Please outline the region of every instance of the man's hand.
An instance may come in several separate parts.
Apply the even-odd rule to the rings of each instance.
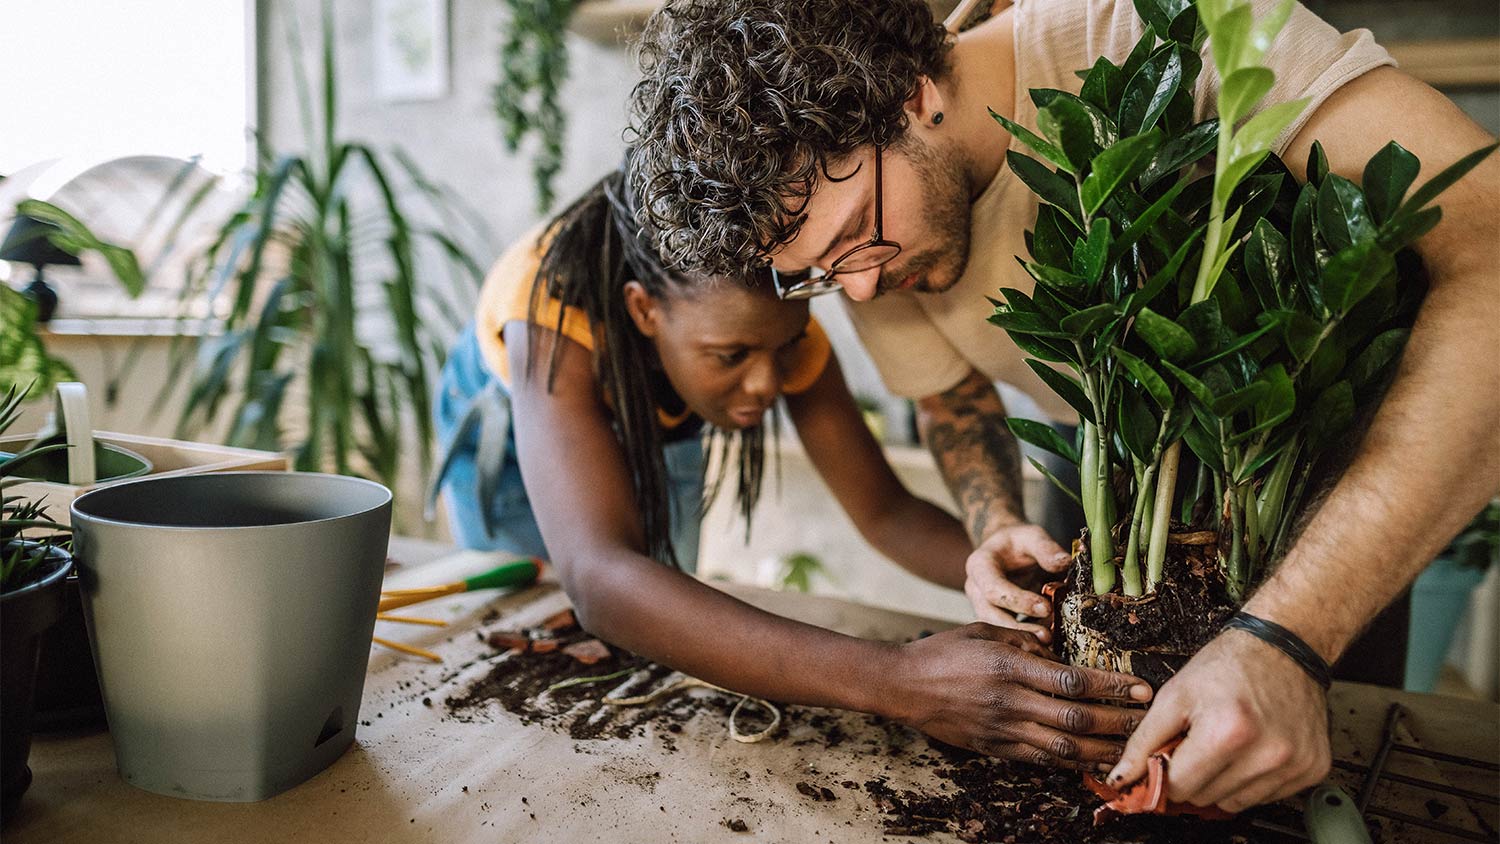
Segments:
[[[1324,780],[1331,766],[1326,693],[1291,658],[1246,632],[1230,630],[1213,640],[1161,689],[1147,715],[1128,742],[1123,758],[1107,778],[1110,785],[1118,788],[1138,780],[1145,773],[1147,756],[1185,732],[1187,736],[1172,754],[1168,795],[1171,800],[1238,812],[1257,804],[1282,799]]]
[[[1000,528],[990,535],[967,557],[965,591],[978,620],[994,625],[1029,632],[1043,642],[1050,642],[1051,636],[1047,623],[1052,611],[1051,603],[1033,590],[1052,575],[1060,574],[1068,568],[1071,558],[1040,526],[1020,523]],[[1022,622],[1016,615],[1028,616],[1037,622]]]
[[[974,623],[900,646],[889,676],[893,684],[885,697],[890,707],[882,713],[946,743],[1007,759],[1093,771],[1107,770],[1120,756],[1124,736],[1131,732],[1144,714],[1141,710],[1055,697],[1140,703],[1150,699],[1150,688],[1132,676],[1061,664],[1029,633]]]

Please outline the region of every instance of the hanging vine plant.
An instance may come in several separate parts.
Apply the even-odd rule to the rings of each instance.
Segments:
[[[494,88],[493,102],[507,150],[516,153],[528,136],[535,135],[538,146],[531,160],[538,212],[547,213],[555,199],[553,182],[562,165],[566,120],[558,101],[559,90],[569,71],[564,31],[579,0],[500,0],[509,15],[500,48],[500,77]]]

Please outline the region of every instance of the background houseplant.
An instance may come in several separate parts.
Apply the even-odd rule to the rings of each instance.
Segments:
[[[503,141],[510,152],[516,152],[528,135],[535,135],[537,147],[533,154],[532,167],[538,213],[547,213],[555,199],[553,184],[562,164],[566,118],[559,104],[559,90],[568,73],[568,60],[565,39],[567,25],[579,0],[501,0],[509,16],[499,48],[499,79],[493,90],[493,107],[501,124]]]
[[[993,320],[1036,359],[1028,363],[1083,419],[1076,443],[1032,422],[1012,421],[1017,436],[1080,465],[1078,496],[1088,524],[1075,591],[1059,609],[1071,657],[1160,681],[1213,634],[1295,534],[1295,524],[1318,479],[1335,475],[1358,414],[1377,403],[1421,299],[1420,264],[1406,246],[1436,225],[1442,214],[1427,204],[1495,148],[1478,150],[1407,195],[1421,165],[1395,142],[1370,159],[1361,186],[1328,171],[1327,159],[1315,144],[1302,185],[1268,149],[1306,103],[1278,103],[1252,114],[1275,80],[1261,60],[1292,9],[1286,1],[1257,21],[1244,0],[1135,0],[1148,30],[1121,67],[1102,57],[1085,74],[1080,94],[1034,89],[1040,136],[1000,116],[995,118],[1042,160],[1011,150],[1008,164],[1043,202],[1028,240],[1033,293],[1004,289]],[[1203,69],[1199,51],[1206,37],[1221,80],[1217,119],[1193,123],[1193,85]],[[1197,462],[1178,485],[1184,443]],[[1211,154],[1214,174],[1198,173]]]
[[[31,720],[41,635],[62,616],[64,605],[63,586],[73,563],[64,539],[56,535],[67,528],[51,520],[43,504],[6,493],[23,480],[12,476],[11,468],[42,451],[33,449],[0,459],[0,552],[0,820],[11,816],[32,779],[27,762],[31,741]],[[0,435],[18,419],[25,387],[10,386],[0,400]]]
[[[182,302],[203,301],[223,305],[202,329],[177,341],[162,398],[184,377],[189,387],[175,436],[189,440],[211,424],[225,429],[228,444],[275,451],[290,448],[296,469],[368,475],[394,488],[404,458],[415,450],[424,475],[428,467],[432,436],[429,406],[434,373],[444,357],[446,338],[464,320],[448,300],[469,300],[482,272],[459,240],[457,218],[441,190],[402,154],[387,155],[339,135],[334,22],[329,4],[323,4],[316,110],[296,26],[287,27],[307,143],[301,153],[277,154],[261,145],[248,198],[221,223],[207,247],[191,257],[181,291]],[[446,296],[434,281],[416,276],[423,248],[439,255],[454,295]],[[61,210],[38,207],[32,213],[47,214],[82,237],[88,228]],[[180,202],[180,221],[193,213],[213,186],[204,184]],[[441,226],[430,226],[412,214],[414,198]]]

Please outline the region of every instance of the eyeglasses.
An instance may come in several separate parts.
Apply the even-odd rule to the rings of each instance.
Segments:
[[[786,300],[804,299],[830,292],[841,288],[835,277],[841,273],[860,272],[880,267],[897,257],[901,251],[900,243],[883,238],[882,163],[882,146],[875,144],[875,186],[874,231],[870,240],[855,246],[833,261],[827,271],[814,268],[795,273],[781,273],[772,268],[772,279],[779,297]]]

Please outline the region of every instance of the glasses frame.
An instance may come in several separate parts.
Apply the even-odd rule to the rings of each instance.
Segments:
[[[772,280],[779,297],[788,300],[808,298],[837,290],[842,286],[834,279],[839,273],[858,272],[883,266],[900,255],[903,247],[897,242],[883,237],[883,185],[882,144],[875,144],[875,179],[874,230],[870,239],[853,247],[834,260],[827,271],[815,276],[810,269],[805,278],[799,278],[803,273],[792,274],[787,278],[771,267]],[[889,256],[867,266],[850,266],[850,258],[877,248],[895,249]]]

